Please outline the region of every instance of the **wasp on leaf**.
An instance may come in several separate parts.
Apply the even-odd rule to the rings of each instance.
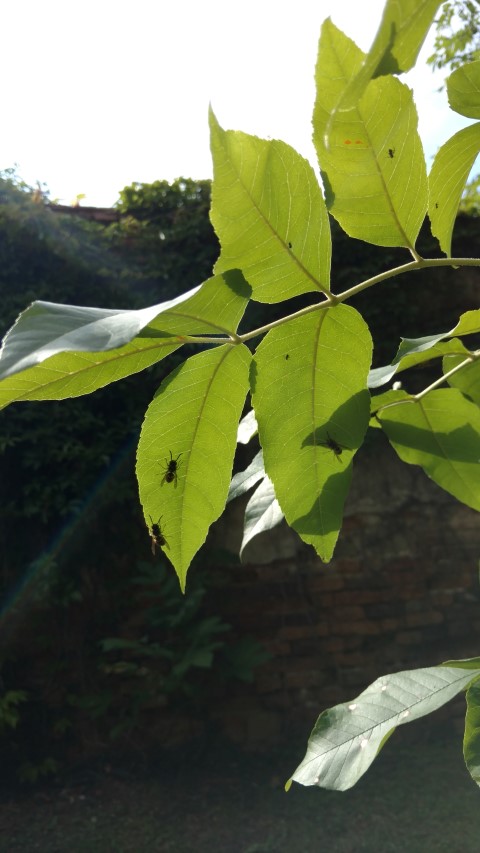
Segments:
[[[161,529],[160,522],[162,517],[159,518],[157,522],[153,522],[152,516],[148,516],[150,517],[151,525],[149,529],[149,533],[151,540],[151,546],[152,554],[155,555],[156,551],[155,552],[156,547],[162,547],[164,546],[169,547],[168,543]]]
[[[165,462],[164,475],[162,479],[161,484],[174,482],[175,489],[177,487],[178,479],[178,474],[179,460],[182,453],[181,453],[174,459],[172,453],[170,449],[170,459],[165,458]]]

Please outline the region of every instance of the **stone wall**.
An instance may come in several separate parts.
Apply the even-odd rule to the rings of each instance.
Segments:
[[[455,501],[427,478],[421,469],[401,463],[382,435],[376,435],[372,444],[358,455],[342,530],[333,561],[326,566],[285,524],[253,540],[245,551],[243,565],[225,568],[230,580],[217,595],[217,611],[238,629],[239,634],[252,634],[270,651],[271,659],[257,669],[253,685],[222,695],[217,704],[216,719],[226,731],[247,743],[275,738],[294,724],[308,728],[324,708],[357,695],[375,678],[389,672],[480,654],[480,588],[478,578],[480,550],[479,514]],[[212,534],[212,544],[239,550],[244,503],[232,503]]]

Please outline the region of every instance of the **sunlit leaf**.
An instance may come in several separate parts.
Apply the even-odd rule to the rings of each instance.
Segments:
[[[266,471],[274,484],[276,496],[288,522],[308,544],[312,544],[322,559],[327,561],[331,558],[342,520],[343,506],[350,485],[353,456],[362,443],[369,418],[369,397],[366,385],[372,346],[368,328],[359,314],[350,306],[340,305],[300,317],[270,331],[257,349],[252,367],[252,397],[258,423]]]
[[[147,411],[140,438],[137,455],[137,473],[141,501],[147,526],[158,522],[165,540],[164,551],[175,567],[184,591],[187,571],[192,558],[205,540],[209,528],[224,509],[231,479],[238,424],[248,387],[248,373],[251,355],[247,347],[223,345],[191,357],[165,379]],[[170,455],[179,460],[176,480],[169,482],[164,481],[164,474]]]
[[[365,57],[358,72],[349,83],[340,97],[334,112],[348,110],[356,105],[370,79],[380,75],[401,73],[410,70],[414,65],[437,10],[443,0],[387,0],[379,27],[372,45]]]
[[[460,318],[459,321],[449,334],[452,336],[456,335],[461,336],[471,334],[476,334],[480,332],[480,309],[475,309],[463,313]]]
[[[446,665],[401,672],[384,676],[374,682],[354,700],[326,710],[319,717],[309,739],[306,755],[291,779],[305,785],[313,785],[334,790],[346,790],[352,787],[367,770],[388,738],[396,727],[410,722],[434,711],[450,700],[480,676],[480,659],[471,660],[471,666],[467,668],[453,661]]]
[[[279,525],[284,517],[283,513],[276,499],[273,484],[266,475],[250,499],[245,510],[244,532],[240,552],[241,557],[246,546],[254,537]]]
[[[479,473],[480,451],[480,409],[455,388],[449,388],[432,391],[416,402],[405,393],[405,402],[377,411],[377,417],[399,457],[405,462],[421,466],[430,478],[460,501],[475,509],[480,511],[480,480]]]
[[[427,185],[425,161],[421,142],[417,129],[417,115],[411,90],[394,77],[381,77],[370,81],[358,103],[350,109],[336,112],[335,107],[348,82],[355,77],[364,60],[364,53],[327,19],[322,26],[316,72],[316,98],[313,121],[315,145],[325,187],[327,206],[347,234],[377,245],[413,248],[427,209]]]
[[[450,107],[457,112],[469,118],[480,119],[480,59],[463,65],[454,71],[447,79],[447,91]]]
[[[314,172],[309,163],[284,142],[263,140],[240,132],[224,131],[211,112],[210,123],[214,173],[211,218],[221,244],[221,255],[215,266],[216,272],[235,267],[241,269],[253,288],[253,298],[262,302],[275,303],[306,292],[329,290],[331,240],[329,222],[324,200]]]
[[[52,356],[36,367],[31,367],[0,380],[0,409],[14,402],[57,400],[89,394],[111,383],[143,370],[169,355],[183,344],[176,339],[151,340],[135,341],[117,349],[100,352],[65,352]]]
[[[480,681],[475,681],[468,689],[466,694],[467,708],[463,746],[464,759],[468,769],[474,781],[480,786]]]
[[[428,211],[433,235],[439,240],[440,246],[447,256],[451,256],[451,244],[453,228],[463,190],[475,160],[480,150],[480,122],[459,131],[442,145],[435,156],[429,176],[429,204]]]

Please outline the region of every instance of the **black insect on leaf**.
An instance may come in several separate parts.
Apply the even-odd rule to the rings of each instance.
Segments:
[[[175,489],[177,487],[178,479],[178,474],[179,460],[182,453],[181,453],[175,458],[173,458],[172,452],[170,449],[170,459],[165,459],[164,475],[162,479],[161,484],[174,482]]]
[[[388,154],[391,159],[393,159],[395,154],[395,148],[389,148],[388,150]]]
[[[153,522],[152,516],[148,516],[150,517],[151,525],[149,529],[149,533],[151,540],[151,546],[152,554],[155,555],[156,551],[156,547],[162,547],[164,546],[169,547],[168,543],[161,529],[160,523],[162,518],[160,517],[157,522]]]

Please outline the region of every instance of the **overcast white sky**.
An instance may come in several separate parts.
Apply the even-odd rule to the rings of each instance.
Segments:
[[[321,22],[328,16],[366,51],[376,32],[384,0],[237,0],[83,0],[7,0],[2,9],[2,48],[0,54],[3,125],[0,144],[0,170],[17,164],[20,175],[30,183],[45,182],[53,197],[69,204],[79,192],[87,194],[83,204],[109,206],[115,202],[120,189],[134,181],[172,180],[180,176],[196,178],[212,177],[207,116],[210,101],[223,128],[239,129],[265,137],[284,139],[314,163],[310,123],[314,98],[313,76]],[[445,93],[436,93],[443,80],[420,62],[417,70],[402,78],[414,88],[428,164],[441,142],[470,122],[450,112]],[[432,38],[421,56],[430,54]]]

